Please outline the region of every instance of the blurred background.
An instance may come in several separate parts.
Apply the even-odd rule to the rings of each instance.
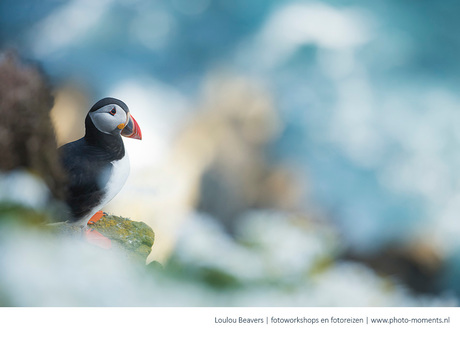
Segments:
[[[460,127],[459,107],[460,69],[459,4],[453,1],[365,0],[292,1],[288,0],[182,0],[160,1],[136,0],[53,0],[33,1],[2,0],[0,4],[0,47],[2,51],[2,80],[10,80],[7,73],[16,68],[28,84],[43,83],[25,93],[17,92],[12,97],[27,102],[27,94],[53,96],[43,111],[45,127],[55,129],[57,146],[82,137],[87,110],[101,97],[112,96],[125,101],[142,129],[143,141],[124,140],[131,160],[131,176],[121,193],[104,210],[148,224],[155,230],[155,243],[147,262],[158,262],[165,267],[146,272],[117,257],[69,242],[50,244],[54,239],[10,230],[11,219],[2,222],[0,301],[10,305],[259,305],[374,306],[457,305],[460,294]],[[49,167],[27,162],[2,163],[0,201],[40,210],[45,196],[56,182],[53,157],[42,159]],[[3,128],[0,135],[7,137],[11,121],[21,117],[20,111],[10,111],[3,92],[1,101]],[[85,267],[88,262],[98,261],[105,277]],[[12,51],[23,59],[19,67],[9,60],[5,52]],[[14,152],[14,141],[1,140],[3,152]],[[41,146],[56,149],[52,132],[45,132],[52,142]],[[39,272],[39,262],[50,268],[46,276]],[[45,286],[53,284],[52,294]]]

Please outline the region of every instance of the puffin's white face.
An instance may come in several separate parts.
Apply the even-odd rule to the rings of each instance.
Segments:
[[[89,115],[93,123],[98,130],[104,133],[108,134],[112,134],[120,133],[122,130],[128,123],[130,115],[124,111],[121,107],[116,104],[110,104],[100,108],[93,112],[90,112]]]

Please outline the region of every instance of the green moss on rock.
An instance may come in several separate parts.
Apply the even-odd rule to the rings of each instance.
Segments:
[[[106,215],[94,224],[90,225],[89,227],[99,232],[108,238],[112,240],[112,244],[121,248],[126,251],[129,255],[140,259],[145,260],[150,253],[155,237],[153,230],[149,226],[142,222],[133,221],[122,217],[111,215]]]

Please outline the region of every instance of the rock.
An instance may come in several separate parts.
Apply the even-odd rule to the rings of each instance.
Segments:
[[[28,171],[44,181],[54,197],[58,199],[64,199],[65,175],[58,162],[57,144],[54,133],[54,129],[50,114],[53,103],[52,90],[46,78],[37,66],[22,62],[14,53],[0,53],[0,102],[0,113],[2,117],[0,124],[0,170],[4,172],[11,172],[19,169]]]
[[[107,215],[89,227],[96,230],[108,238],[112,240],[112,246],[120,248],[130,256],[145,261],[151,250],[154,243],[155,235],[153,230],[149,226],[142,222],[133,221],[122,217],[111,215]]]

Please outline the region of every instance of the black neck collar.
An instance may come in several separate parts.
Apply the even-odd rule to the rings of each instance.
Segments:
[[[104,133],[100,131],[96,128],[89,115],[87,115],[85,120],[85,124],[86,132],[84,138],[87,143],[92,146],[97,147],[105,151],[106,154],[113,160],[118,160],[124,157],[125,153],[123,141],[121,135],[117,134],[113,135]]]

